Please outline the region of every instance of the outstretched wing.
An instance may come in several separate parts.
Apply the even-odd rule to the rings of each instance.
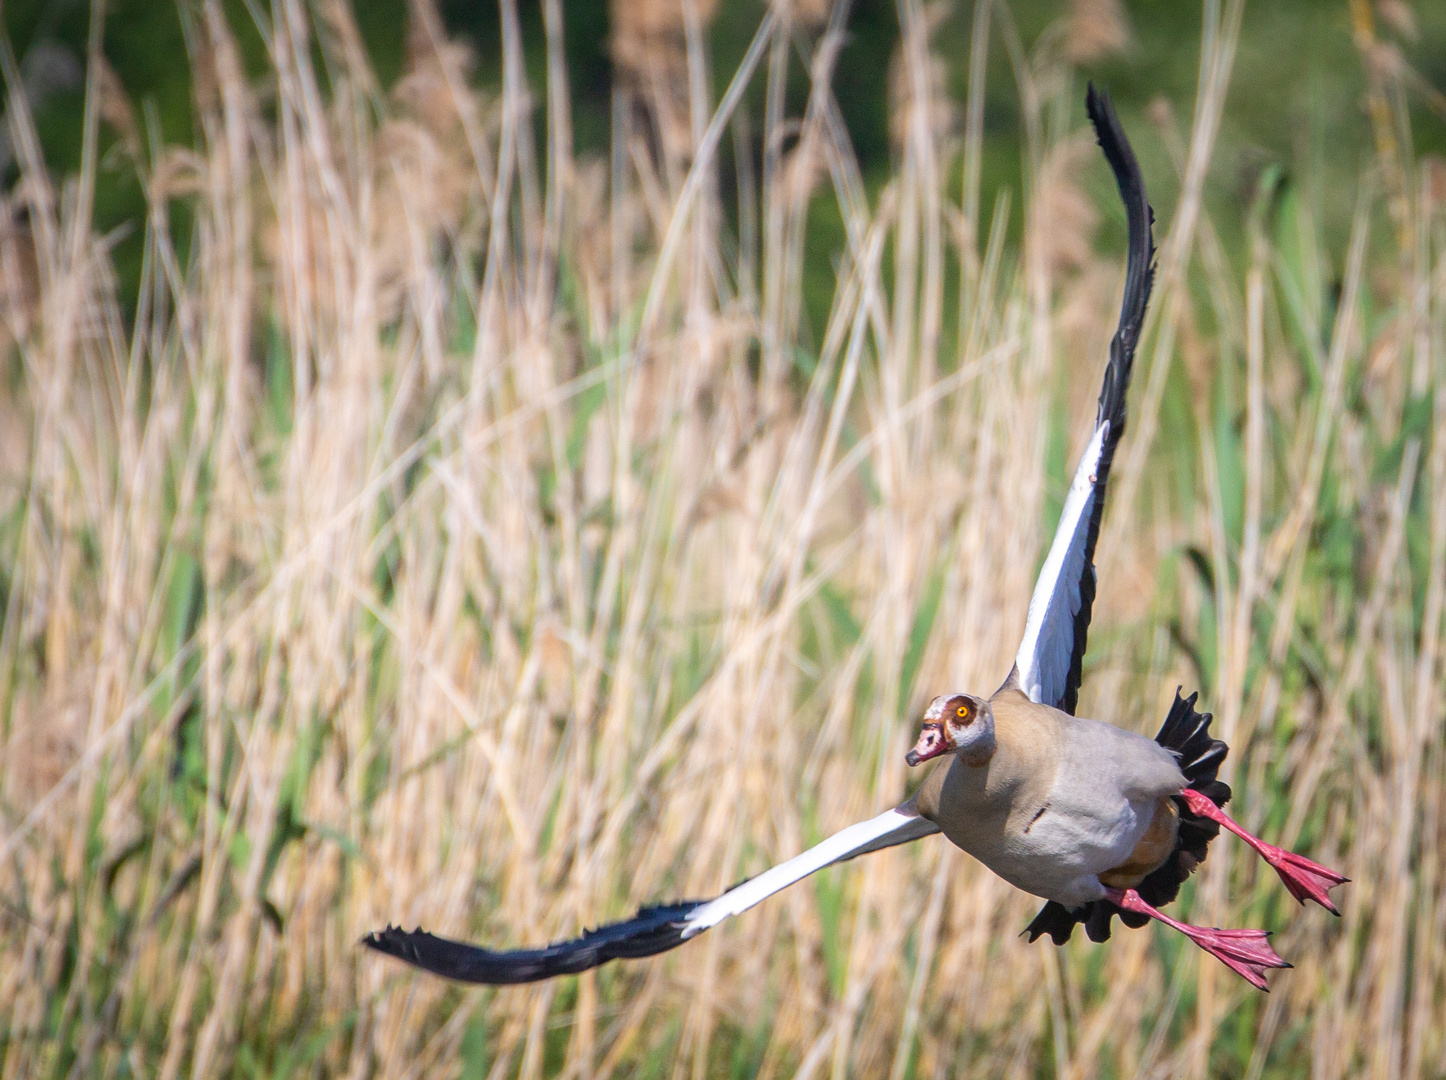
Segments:
[[[435,974],[464,982],[500,985],[524,983],[584,971],[614,959],[640,958],[668,951],[732,915],[738,914],[825,866],[877,850],[921,838],[939,831],[935,823],[904,810],[893,810],[846,828],[805,852],[734,887],[714,899],[684,901],[644,908],[632,919],[585,931],[580,937],[537,949],[498,952],[432,935],[420,929],[410,932],[392,926],[362,938],[364,945]]]
[[[1125,426],[1127,387],[1153,278],[1152,217],[1138,163],[1107,96],[1090,85],[1086,106],[1100,145],[1114,173],[1128,218],[1128,256],[1123,304],[1101,390],[1094,432],[1074,475],[1055,536],[1031,599],[1026,630],[1016,658],[1014,678],[1031,700],[1074,713],[1096,584],[1093,560],[1111,462]]]

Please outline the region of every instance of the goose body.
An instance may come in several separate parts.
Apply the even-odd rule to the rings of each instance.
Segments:
[[[1126,393],[1152,281],[1151,214],[1138,164],[1107,98],[1090,87],[1087,109],[1127,210],[1129,247],[1119,327],[1111,343],[1094,429],[1067,494],[1055,536],[1036,583],[1015,665],[1001,689],[986,699],[963,693],[936,697],[925,713],[909,766],[946,755],[905,803],[852,826],[710,900],[684,901],[643,909],[636,916],[542,948],[499,952],[393,926],[363,938],[364,945],[434,973],[463,981],[496,984],[528,982],[667,951],[825,866],[939,832],[1009,883],[1047,901],[1025,932],[1031,942],[1046,934],[1061,946],[1081,922],[1092,941],[1108,940],[1115,916],[1134,928],[1154,918],[1180,931],[1262,990],[1267,969],[1287,966],[1257,929],[1214,930],[1182,924],[1157,910],[1172,901],[1222,827],[1239,835],[1275,868],[1294,897],[1335,910],[1328,893],[1344,876],[1252,836],[1223,813],[1232,791],[1216,774],[1228,748],[1209,734],[1210,715],[1194,712],[1195,695],[1177,698],[1153,741],[1106,722],[1074,716],[1096,583],[1093,560],[1113,453],[1124,431]]]
[[[1175,842],[1177,817],[1171,798],[1188,785],[1176,757],[1156,742],[1102,721],[1073,716],[1032,701],[1012,686],[990,698],[998,745],[989,760],[973,764],[959,754],[933,771],[907,805],[939,826],[945,837],[1017,888],[1073,909],[1104,897],[1102,876],[1131,888],[1166,861]]]

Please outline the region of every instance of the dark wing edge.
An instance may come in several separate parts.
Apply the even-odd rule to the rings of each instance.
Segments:
[[[939,832],[937,825],[902,807],[848,827],[797,856],[735,886],[714,899],[680,901],[643,908],[633,918],[585,931],[580,937],[535,949],[496,951],[434,935],[419,928],[409,932],[394,926],[364,936],[359,944],[437,975],[469,984],[514,985],[579,973],[615,959],[637,959],[669,951],[728,917],[741,912],[823,867]]]
[[[1027,629],[1019,660],[1026,687],[1043,687],[1039,700],[1073,715],[1076,707],[1096,586],[1094,559],[1113,454],[1125,430],[1127,391],[1154,277],[1153,211],[1148,203],[1138,162],[1107,94],[1089,84],[1086,109],[1125,206],[1128,225],[1128,246],[1125,287],[1119,322],[1110,346],[1110,355],[1099,397],[1095,430],[1101,442],[1084,478],[1089,482],[1087,521],[1073,523],[1063,514],[1059,529],[1074,529],[1058,561],[1048,560],[1041,576],[1051,571],[1072,577],[1077,574],[1078,607],[1074,606],[1069,662],[1061,694],[1051,701],[1048,657],[1026,655],[1029,650],[1047,650],[1060,644],[1050,624],[1065,614],[1053,611],[1061,589],[1074,590],[1074,583],[1061,580],[1048,583],[1048,595],[1032,597],[1030,621],[1041,625]],[[1077,548],[1079,525],[1084,525],[1082,554]],[[1087,461],[1095,446],[1086,451]]]
[[[1126,417],[1126,392],[1154,278],[1153,212],[1146,198],[1142,176],[1137,160],[1114,111],[1107,91],[1097,91],[1091,82],[1087,95],[1087,112],[1096,132],[1098,142],[1113,172],[1127,214],[1128,246],[1125,288],[1119,322],[1110,346],[1110,363],[1105,374],[1098,405],[1096,426],[1108,419],[1111,423],[1110,444],[1116,443],[1123,433]]]
[[[584,971],[615,959],[643,958],[672,949],[683,943],[687,916],[708,902],[695,899],[641,909],[634,918],[583,932],[580,937],[536,949],[499,952],[430,934],[419,928],[410,932],[391,926],[361,938],[361,944],[436,975],[466,983],[497,985],[515,985]]]
[[[1218,778],[1218,771],[1228,752],[1228,745],[1210,735],[1211,714],[1194,711],[1198,693],[1182,698],[1177,687],[1175,699],[1154,741],[1176,753],[1190,787],[1223,808],[1233,794],[1228,784]],[[1212,820],[1194,815],[1183,798],[1173,798],[1179,814],[1179,830],[1175,848],[1166,862],[1144,878],[1136,888],[1142,899],[1158,909],[1174,900],[1184,882],[1205,859],[1209,843],[1219,834],[1219,825]],[[1073,911],[1056,902],[1048,901],[1025,930],[1031,943],[1047,933],[1057,946],[1069,941],[1075,925],[1082,922],[1091,941],[1102,942],[1110,938],[1112,917],[1118,914],[1125,925],[1136,929],[1148,923],[1148,916],[1123,911],[1107,900],[1097,900]]]
[[[1062,709],[1073,716],[1076,708],[1097,582],[1094,566],[1094,553],[1101,524],[1108,478],[1114,451],[1126,427],[1126,401],[1136,348],[1143,325],[1154,276],[1153,212],[1148,202],[1139,164],[1114,110],[1108,94],[1088,84],[1086,107],[1100,146],[1112,170],[1126,211],[1128,227],[1126,279],[1119,322],[1110,345],[1110,358],[1103,379],[1097,410],[1096,428],[1107,421],[1109,425],[1095,473],[1095,492],[1084,553],[1085,568],[1080,580],[1080,606],[1075,616],[1075,636]]]

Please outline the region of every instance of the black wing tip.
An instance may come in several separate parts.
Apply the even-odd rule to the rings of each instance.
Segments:
[[[358,944],[379,950],[383,948],[383,943],[395,933],[402,932],[400,928],[388,923],[384,929],[379,931],[369,931],[358,940]],[[416,931],[422,932],[419,926]]]
[[[491,985],[510,985],[538,981],[560,975],[576,974],[615,959],[636,959],[671,950],[687,941],[685,918],[707,901],[691,900],[646,907],[631,919],[584,931],[579,937],[540,948],[498,952],[431,934],[419,928],[409,932],[389,924],[384,930],[367,933],[359,944],[431,973],[461,982]]]
[[[433,935],[419,926],[411,932],[389,923],[383,930],[370,932],[359,940],[360,945],[436,975],[464,982],[489,983],[528,980],[497,978],[506,971],[500,969],[492,970],[487,962],[504,958],[506,954],[496,954],[474,946]]]
[[[1091,82],[1088,87],[1086,104],[1088,116],[1095,131],[1097,141],[1111,167],[1132,220],[1137,213],[1141,224],[1153,225],[1153,210],[1146,199],[1142,175],[1137,158],[1114,109],[1108,91],[1099,89]]]
[[[382,953],[404,959],[406,951],[406,942],[411,938],[424,935],[431,936],[419,926],[414,931],[408,932],[401,927],[389,924],[382,930],[369,932],[359,939],[358,944]]]
[[[410,931],[401,926],[388,923],[383,930],[369,932],[359,939],[358,944],[378,952],[401,959],[408,960],[423,953],[426,942],[439,943],[466,948],[476,947],[437,936],[418,926]]]
[[[1129,211],[1136,211],[1140,202],[1151,220],[1154,214],[1143,198],[1144,188],[1137,159],[1115,111],[1107,90],[1099,90],[1092,82],[1088,85],[1086,105],[1087,113],[1096,134],[1096,138],[1115,174]]]
[[[1087,114],[1098,133],[1102,127],[1108,126],[1111,120],[1114,120],[1114,111],[1108,90],[1097,87],[1092,79],[1087,84],[1086,104]]]
[[[1087,92],[1087,111],[1099,144],[1111,168],[1126,211],[1129,232],[1125,291],[1118,328],[1111,346],[1111,356],[1101,393],[1097,422],[1111,421],[1110,444],[1117,443],[1123,434],[1125,423],[1125,399],[1134,352],[1141,331],[1154,276],[1155,249],[1152,230],[1154,215],[1146,196],[1143,178],[1136,156],[1115,112],[1108,93],[1090,83]]]

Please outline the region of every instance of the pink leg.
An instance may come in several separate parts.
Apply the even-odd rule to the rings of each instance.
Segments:
[[[1308,899],[1313,900],[1334,914],[1340,914],[1328,895],[1330,889],[1349,880],[1341,874],[1294,853],[1267,843],[1249,833],[1227,815],[1208,798],[1191,788],[1181,793],[1191,811],[1198,816],[1209,818],[1240,837],[1260,854],[1275,870],[1292,896],[1303,904]]]
[[[1184,924],[1172,919],[1144,901],[1135,890],[1105,888],[1105,897],[1122,909],[1146,915],[1182,932],[1205,951],[1216,957],[1259,989],[1268,991],[1264,970],[1271,968],[1288,968],[1292,966],[1281,958],[1269,944],[1267,932],[1253,929],[1210,929]]]

